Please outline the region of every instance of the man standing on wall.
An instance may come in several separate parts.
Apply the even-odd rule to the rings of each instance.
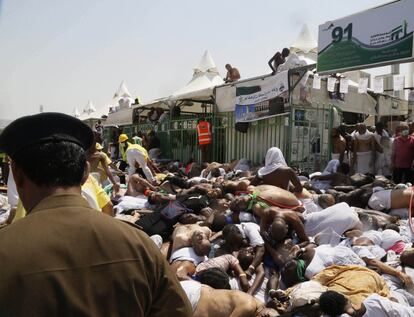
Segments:
[[[198,140],[201,152],[201,158],[202,162],[208,162],[210,158],[210,146],[212,142],[212,137],[211,126],[209,122],[208,122],[203,118],[201,118],[197,126],[197,130]]]

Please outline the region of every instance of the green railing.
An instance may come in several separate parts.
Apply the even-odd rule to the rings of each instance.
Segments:
[[[276,146],[280,148],[285,155],[288,164],[299,167],[303,170],[309,171],[320,170],[329,159],[330,149],[329,135],[332,124],[332,105],[315,104],[311,106],[292,106],[289,113],[258,121],[251,122],[247,133],[242,133],[235,130],[234,112],[201,115],[212,123],[213,131],[213,139],[211,151],[211,161],[227,162],[233,159],[247,158],[256,164],[262,164],[267,150],[271,147]],[[151,129],[155,130],[161,142],[162,157],[181,160],[179,161],[186,162],[191,158],[200,163],[201,158],[196,131],[197,117],[169,120],[157,125],[147,123],[127,126],[123,126],[123,132],[131,136],[140,131],[144,133]]]

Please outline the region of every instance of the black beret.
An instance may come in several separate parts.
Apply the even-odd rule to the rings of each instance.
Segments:
[[[94,135],[92,129],[77,118],[61,113],[47,112],[34,115],[22,117],[10,123],[3,131],[0,135],[0,151],[12,156],[22,149],[31,145],[52,142],[66,141],[75,143],[82,147],[84,150],[88,150],[92,145],[94,141]]]

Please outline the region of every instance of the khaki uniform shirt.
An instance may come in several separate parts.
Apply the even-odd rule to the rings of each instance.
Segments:
[[[46,198],[39,203],[28,216],[13,224],[0,230],[0,316],[172,316],[176,317],[192,316],[192,310],[186,296],[162,255],[153,242],[145,234],[135,227],[97,212],[89,207],[85,199],[77,195],[55,195]]]

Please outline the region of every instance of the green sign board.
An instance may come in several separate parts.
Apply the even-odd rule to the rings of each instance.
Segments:
[[[323,74],[386,65],[396,63],[402,63],[414,60],[413,32],[414,28],[414,0],[399,0],[343,18],[325,23],[319,26],[317,72]]]

